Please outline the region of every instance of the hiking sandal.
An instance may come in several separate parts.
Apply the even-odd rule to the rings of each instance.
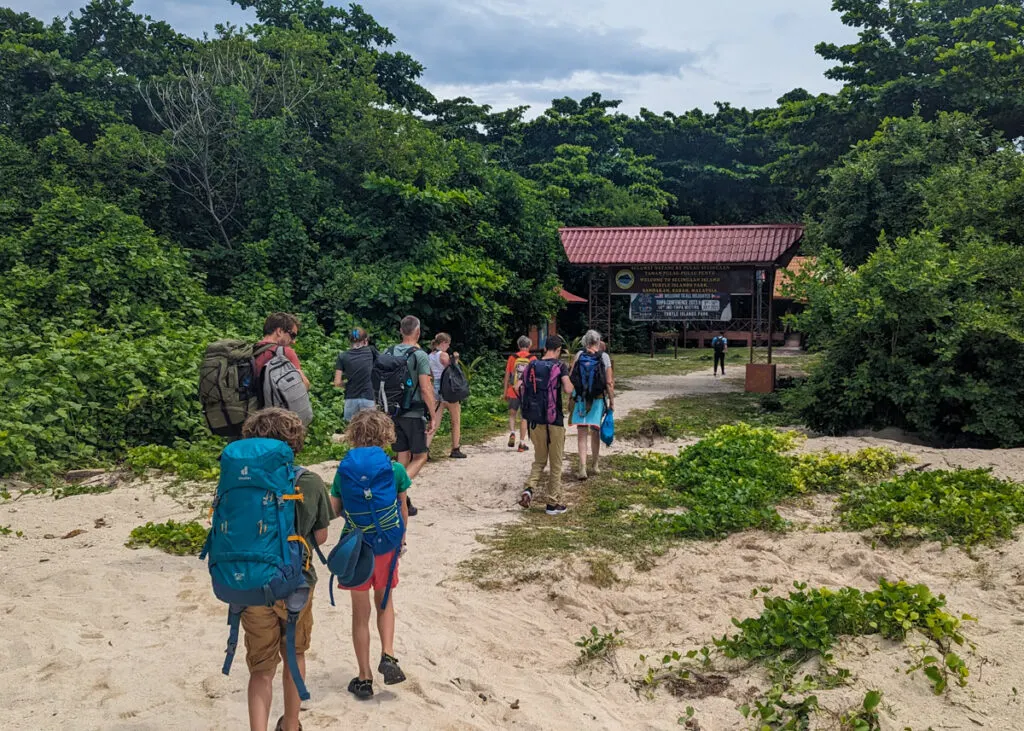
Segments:
[[[529,488],[527,488],[522,491],[518,504],[525,509],[529,509],[532,501],[532,490]]]
[[[354,695],[358,700],[368,700],[372,698],[374,694],[372,680],[362,680],[357,676],[352,679],[348,686],[348,691]]]
[[[386,654],[382,654],[378,670],[383,676],[385,685],[392,685],[400,683],[406,680],[406,676],[399,666],[397,659]]]
[[[284,716],[282,715],[279,719],[275,727],[275,731],[283,731],[284,727]],[[302,731],[303,728],[301,722],[300,722],[298,727],[299,731]]]

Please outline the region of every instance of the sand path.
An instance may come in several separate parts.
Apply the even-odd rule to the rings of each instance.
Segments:
[[[749,597],[752,586],[772,586],[782,593],[797,579],[821,585],[872,588],[879,576],[925,582],[948,595],[952,609],[982,618],[971,632],[986,663],[952,704],[933,698],[923,679],[904,676],[906,649],[861,639],[844,646],[836,658],[860,678],[853,687],[818,694],[838,705],[858,702],[867,686],[885,689],[885,728],[1024,728],[1012,691],[1024,677],[1024,663],[1016,649],[1024,645],[1024,546],[1018,541],[973,555],[929,545],[906,551],[874,549],[858,535],[799,531],[779,536],[750,531],[717,543],[686,544],[659,559],[651,572],[617,568],[620,582],[608,590],[589,585],[579,562],[538,566],[542,579],[507,590],[484,591],[457,579],[458,565],[478,548],[477,536],[520,514],[514,502],[528,472],[531,456],[509,451],[501,438],[471,449],[471,459],[428,466],[413,488],[422,512],[412,525],[397,598],[397,649],[410,681],[359,704],[344,689],[354,672],[347,601],[331,608],[324,583],[318,588],[308,682],[313,697],[302,717],[305,729],[381,727],[391,729],[671,729],[687,705],[695,706],[703,730],[744,728],[736,706],[756,692],[750,680],[736,682],[718,697],[684,701],[663,694],[641,699],[626,681],[637,672],[638,656],[698,646],[730,629],[729,617],[757,614],[760,602]],[[231,677],[219,674],[226,634],[224,607],[213,598],[203,562],[122,547],[130,529],[148,520],[189,519],[196,514],[153,484],[138,483],[104,494],[63,499],[29,496],[0,505],[0,523],[25,532],[25,539],[0,538],[0,553],[6,569],[0,582],[0,729],[102,729],[107,730],[244,729],[246,666],[241,652]],[[635,379],[617,402],[619,415],[670,395],[741,389],[738,372],[725,381],[700,373]],[[593,625],[624,630],[615,673],[602,663],[593,671],[576,672],[574,642]],[[1024,450],[990,452],[907,449],[949,464],[990,464],[1007,477],[1024,475]],[[903,446],[877,439],[813,440],[818,447],[857,448],[869,443]],[[795,510],[795,519],[827,521],[827,506]],[[566,491],[571,505],[576,482],[569,480]],[[327,478],[335,465],[316,467]],[[86,532],[63,540],[75,528]]]
[[[6,570],[0,583],[0,615],[6,630],[0,638],[0,729],[231,729],[244,727],[246,669],[241,651],[230,678],[219,673],[225,639],[224,607],[211,596],[204,563],[147,549],[133,551],[122,546],[132,528],[147,521],[186,520],[197,514],[152,485],[139,482],[107,493],[54,500],[47,496],[28,496],[0,505],[0,523],[25,532],[25,539],[0,538],[0,550]],[[401,566],[401,586],[397,593],[397,649],[410,680],[392,691],[381,686],[372,703],[356,703],[344,689],[353,672],[347,599],[331,608],[323,581],[316,594],[314,642],[309,655],[311,700],[303,720],[305,729],[371,724],[391,728],[484,728],[514,724],[525,729],[628,726],[633,711],[608,702],[606,689],[591,688],[574,678],[570,667],[577,651],[572,644],[586,629],[578,619],[567,619],[579,611],[574,598],[552,589],[549,600],[540,604],[519,595],[483,592],[454,579],[458,565],[479,546],[475,536],[520,514],[515,501],[528,473],[531,457],[508,449],[501,437],[469,450],[471,459],[429,465],[415,482],[413,494],[422,511],[410,527],[409,551]],[[736,388],[736,382],[719,381],[705,373],[636,379],[616,403],[620,415],[671,394]],[[313,468],[328,479],[336,465],[327,463]],[[567,448],[576,450],[572,429]]]

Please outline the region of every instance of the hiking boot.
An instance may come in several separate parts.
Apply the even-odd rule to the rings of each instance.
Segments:
[[[509,437],[508,444],[508,448],[515,448],[516,444],[516,437],[514,432],[512,432]]]
[[[451,452],[449,456],[453,459],[464,459],[468,456],[464,454],[459,447],[455,447]]]
[[[518,452],[521,452],[520,453],[529,451],[529,449],[528,445],[524,442],[520,442],[518,448]]]
[[[348,691],[354,695],[358,700],[368,700],[372,698],[374,694],[372,680],[362,680],[357,676],[351,680],[348,686]]]
[[[555,516],[563,514],[568,511],[566,505],[556,504],[547,504],[545,510],[546,514],[551,516]]]
[[[408,515],[411,517],[418,515],[418,510],[411,502],[407,494],[406,503],[407,501]]]
[[[525,509],[527,509],[530,507],[532,500],[532,488],[527,488],[522,491],[518,504]]]
[[[406,676],[399,666],[397,659],[387,654],[382,654],[378,670],[384,678],[385,685],[392,685],[400,683],[406,680]]]

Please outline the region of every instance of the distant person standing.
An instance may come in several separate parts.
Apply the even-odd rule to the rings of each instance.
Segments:
[[[451,335],[442,332],[437,334],[431,344],[431,352],[429,357],[439,424],[443,416],[443,412],[447,411],[451,418],[452,449],[449,456],[454,459],[465,459],[466,455],[461,450],[461,403],[444,402],[441,391],[441,382],[444,371],[453,363],[458,363],[458,352],[449,354],[451,343]],[[428,449],[432,442],[434,434],[430,434],[428,438]]]
[[[712,339],[711,344],[714,354],[714,376],[717,377],[719,366],[721,366],[721,375],[725,376],[725,362],[728,345],[728,341],[725,336],[725,332],[722,331]]]
[[[355,327],[349,333],[351,345],[350,349],[339,353],[336,363],[333,386],[340,389],[344,378],[345,384],[345,395],[344,418],[346,422],[350,422],[358,411],[375,408],[374,395],[371,377],[377,351],[369,345],[367,332],[363,328]]]
[[[519,393],[523,375],[529,363],[535,359],[530,350],[532,343],[529,337],[520,336],[517,343],[519,350],[508,358],[506,365],[504,380],[504,396],[509,406],[509,425],[510,433],[507,447],[512,448],[516,447],[516,418],[520,415],[521,407]],[[520,434],[518,451],[522,452],[529,451],[526,443],[527,433],[527,423],[525,419],[520,418],[519,430]]]

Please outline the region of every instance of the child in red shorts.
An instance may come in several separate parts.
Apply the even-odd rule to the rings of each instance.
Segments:
[[[371,608],[369,592],[373,589],[382,653],[378,669],[387,685],[402,683],[406,678],[394,654],[395,616],[393,591],[399,584],[397,553],[405,550],[404,531],[409,516],[406,492],[412,483],[401,463],[392,461],[395,493],[394,505],[377,515],[381,530],[394,546],[390,551],[375,556],[374,573],[365,584],[350,589],[352,598],[352,632],[359,673],[349,684],[348,690],[361,700],[373,698],[373,677],[370,664],[370,626]],[[352,448],[373,448],[381,450],[395,441],[393,421],[383,413],[373,410],[365,410],[358,413],[350,423],[345,435]],[[340,467],[331,488],[331,502],[336,515],[344,515],[347,521],[342,536],[351,530],[351,520],[369,536],[373,536],[378,528],[366,512],[358,511],[359,503],[352,496],[361,494],[360,486],[347,484]],[[352,514],[345,512],[345,495],[350,496]],[[380,609],[386,595],[386,608]],[[396,519],[400,513],[401,523]]]

